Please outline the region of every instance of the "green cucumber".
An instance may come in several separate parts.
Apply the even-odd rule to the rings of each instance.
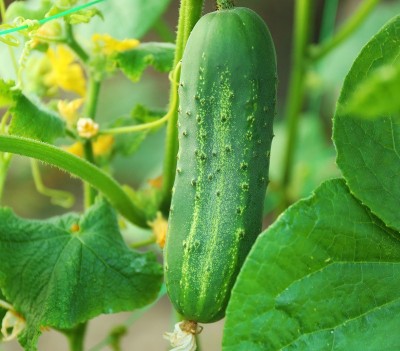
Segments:
[[[182,60],[179,94],[180,102],[178,123],[179,145],[177,171],[173,192],[165,252],[165,275],[169,296],[177,311],[187,320],[205,323],[216,321],[223,317],[233,284],[244,260],[261,229],[264,197],[267,185],[271,143],[273,136],[273,118],[275,113],[277,75],[275,49],[269,32],[263,20],[252,10],[245,8],[232,8],[207,14],[198,21],[189,38]]]

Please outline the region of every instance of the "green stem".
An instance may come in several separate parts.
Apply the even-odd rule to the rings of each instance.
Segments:
[[[340,29],[335,36],[319,45],[310,47],[309,56],[313,61],[318,60],[325,56],[353,34],[356,29],[361,25],[366,18],[376,6],[380,0],[365,0],[359,7],[358,9],[350,18]]]
[[[100,131],[100,134],[114,134],[112,135],[123,134],[132,133],[141,131],[155,128],[159,126],[160,126],[166,122],[170,116],[170,113],[169,113],[157,120],[152,122],[140,124],[138,125],[129,126],[106,129]]]
[[[12,155],[7,153],[0,153],[0,203],[3,196],[4,187],[10,164],[11,158]]]
[[[51,189],[45,186],[42,179],[41,175],[38,161],[34,159],[31,159],[31,165],[32,173],[36,189],[42,195],[50,197],[52,203],[60,206],[66,208],[71,208],[74,202],[74,197],[71,193],[61,190]]]
[[[154,244],[156,241],[156,237],[157,236],[153,235],[148,238],[148,239],[141,241],[135,242],[130,245],[130,247],[135,249]]]
[[[84,188],[84,208],[89,208],[95,201],[95,199],[97,194],[95,190],[88,182],[84,182],[83,184]],[[84,155],[85,159],[92,164],[94,164],[93,146],[91,140],[87,140],[83,143]]]
[[[335,25],[335,21],[339,3],[339,0],[330,0],[324,2],[324,6],[321,27],[319,37],[319,43],[332,37],[334,33]],[[321,103],[323,92],[321,89],[315,89],[310,97],[310,111],[314,111],[315,115],[319,115]],[[321,62],[316,62],[314,65],[314,70],[319,76],[321,69]]]
[[[69,46],[84,63],[85,63],[89,60],[89,56],[86,52],[76,40],[73,33],[73,29],[71,24],[67,23],[66,26],[66,33],[65,44]]]
[[[11,159],[12,158],[10,154],[6,153],[1,153],[0,151],[0,201],[1,201],[4,189],[4,187]],[[10,114],[9,110],[7,110],[2,117],[0,124],[0,135],[5,133],[7,122],[10,115]]]
[[[87,182],[92,186],[100,191],[121,214],[134,224],[144,228],[148,227],[146,217],[142,210],[134,204],[120,185],[115,180],[92,164],[82,159],[56,147],[39,141],[13,136],[0,136],[0,151],[13,153],[37,159],[61,169]]]
[[[219,10],[223,10],[230,9],[234,7],[234,1],[232,0],[218,0],[216,1],[217,5],[217,9]]]
[[[171,199],[171,192],[175,177],[176,167],[176,158],[178,150],[178,139],[177,122],[178,114],[176,108],[169,120],[167,128],[163,175],[163,185],[162,189],[163,193],[163,198],[161,204],[161,208],[164,212],[168,212]],[[204,0],[181,0],[179,15],[177,36],[176,43],[176,48],[173,67],[176,67],[182,58],[185,46],[189,36],[194,26],[201,16]],[[170,95],[170,105],[174,104],[174,96],[176,96],[178,88],[175,82],[171,82]],[[177,80],[179,80],[179,73],[177,76]]]
[[[101,80],[96,79],[92,73],[89,79],[89,82],[87,100],[86,104],[85,105],[84,113],[85,117],[88,117],[94,120],[95,120],[96,116],[97,109],[99,96],[101,85]]]
[[[287,139],[284,158],[282,177],[282,191],[285,193],[290,182],[292,173],[293,166],[294,152],[297,140],[299,115],[301,110],[305,89],[305,84],[304,80],[306,69],[306,48],[308,47],[310,34],[310,25],[312,22],[312,16],[313,0],[297,0],[295,7],[294,38],[293,47],[292,70],[289,85],[288,98],[287,98],[285,118],[287,125]],[[288,204],[286,193],[283,199],[282,207],[286,207]]]
[[[3,23],[5,21],[5,17],[6,9],[4,0],[0,0],[0,14],[2,22]]]
[[[63,331],[66,336],[67,336],[69,344],[70,351],[84,351],[84,340],[86,332],[87,324],[88,323],[82,323],[71,329],[67,331]]]
[[[94,120],[96,116],[96,112],[98,103],[98,99],[101,85],[101,81],[95,79],[93,74],[91,74],[89,81],[88,95],[84,111],[85,116],[90,118]],[[94,203],[96,195],[96,191],[91,187],[89,183],[85,182],[84,185],[84,207],[88,208]],[[95,158],[94,158],[92,141],[89,139],[84,142],[84,156],[87,161],[95,165]]]

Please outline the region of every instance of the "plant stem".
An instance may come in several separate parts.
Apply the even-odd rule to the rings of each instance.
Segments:
[[[71,24],[67,23],[66,24],[66,37],[65,42],[76,54],[85,64],[89,59],[89,55],[86,52],[76,40],[73,34],[73,29]]]
[[[291,75],[289,84],[288,99],[287,97],[285,118],[287,125],[287,141],[285,151],[282,176],[282,190],[284,194],[282,202],[282,207],[286,207],[289,202],[287,198],[286,191],[291,179],[293,164],[294,152],[297,140],[299,115],[301,110],[305,89],[304,78],[306,70],[306,50],[309,44],[310,30],[310,25],[313,21],[312,16],[313,0],[297,0],[295,4],[295,13],[293,50],[292,67]]]
[[[59,148],[39,141],[13,136],[0,136],[0,151],[13,153],[37,159],[61,169],[87,182],[92,186],[100,191],[121,214],[134,224],[144,228],[148,228],[146,217],[142,210],[134,204],[120,185],[111,177],[92,164]]]
[[[163,185],[162,187],[163,197],[160,208],[167,214],[170,205],[171,197],[171,192],[175,177],[178,147],[178,139],[177,122],[178,114],[176,108],[171,115],[167,126],[166,143],[163,174]],[[200,17],[202,12],[203,4],[204,0],[181,0],[179,15],[177,36],[176,43],[176,48],[173,67],[175,68],[182,59],[184,49],[190,33]],[[170,95],[170,105],[173,105],[174,101],[174,96],[176,96],[178,87],[175,82],[171,82]],[[177,79],[178,81],[181,75],[177,74]]]
[[[100,134],[111,134],[115,135],[120,134],[132,133],[141,131],[155,128],[159,126],[160,126],[166,122],[170,116],[170,113],[169,113],[157,120],[152,122],[140,124],[138,125],[129,126],[106,129],[100,131]]]
[[[94,203],[97,193],[95,189],[88,182],[84,182],[83,184],[84,192],[84,208],[87,209]],[[85,159],[92,164],[94,164],[93,146],[91,140],[87,140],[83,143],[84,157]]]
[[[5,14],[6,10],[4,0],[0,0],[0,13],[1,19],[2,21],[1,20],[2,24],[5,20]]]
[[[156,241],[156,237],[157,236],[153,235],[149,237],[149,238],[142,241],[132,243],[130,246],[130,247],[135,249],[154,244]]]
[[[95,79],[93,73],[92,73],[90,77],[89,82],[88,94],[84,112],[85,116],[90,118],[94,120],[96,116],[96,112],[98,103],[98,99],[100,90],[101,82],[100,80]],[[96,191],[86,181],[84,184],[84,207],[89,208],[94,202],[96,195]],[[89,139],[84,142],[84,156],[87,161],[95,165],[95,159],[93,153],[93,148],[92,141]]]
[[[355,30],[359,27],[379,2],[381,0],[365,0],[359,7],[358,9],[350,18],[340,29],[335,36],[319,45],[310,47],[309,54],[310,58],[314,61],[318,60],[325,56],[353,34]]]
[[[1,201],[8,170],[10,163],[12,157],[11,154],[5,153],[1,153],[0,151],[0,201]],[[9,110],[7,110],[2,117],[0,124],[0,135],[5,133],[6,125],[10,114]]]
[[[51,189],[45,186],[42,179],[41,175],[38,161],[34,159],[31,159],[31,168],[35,186],[37,191],[41,194],[45,196],[50,197],[52,203],[60,206],[65,208],[69,208],[73,205],[74,201],[74,197],[71,193],[64,191],[55,189]]]
[[[319,37],[319,43],[332,37],[334,33],[335,25],[335,21],[339,3],[339,0],[326,0],[324,4],[321,26]],[[314,112],[315,115],[319,115],[321,103],[323,92],[321,89],[317,89],[312,92],[310,99],[310,111]],[[321,67],[321,62],[315,62],[313,68],[317,75],[320,75]]]
[[[84,339],[86,331],[87,323],[82,323],[71,329],[67,331],[63,331],[66,336],[67,336],[69,344],[70,350],[71,351],[84,351]]]
[[[11,159],[11,154],[4,153],[0,153],[0,203],[3,195],[4,187],[8,171]]]
[[[234,7],[234,1],[232,0],[218,0],[216,1],[217,5],[217,9],[220,10],[224,10],[229,9]]]
[[[91,74],[89,80],[88,89],[87,100],[85,106],[84,113],[85,117],[88,117],[94,120],[95,120],[97,111],[98,101],[101,85],[101,80],[96,79],[93,74]]]

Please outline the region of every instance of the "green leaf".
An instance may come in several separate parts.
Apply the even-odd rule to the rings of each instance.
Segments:
[[[400,59],[396,65],[384,65],[375,70],[375,71],[357,86],[357,88],[348,100],[347,105],[343,113],[353,115],[364,118],[373,118],[397,115],[397,118],[400,114]]]
[[[47,109],[38,102],[35,103],[22,94],[19,94],[15,101],[15,105],[11,110],[13,117],[10,124],[9,133],[12,135],[20,136],[38,140],[45,142],[51,142],[55,139],[64,135],[65,129],[65,122],[53,112]]]
[[[15,96],[18,95],[18,92],[14,90],[10,90],[14,87],[15,83],[12,81],[5,81],[1,79],[0,80],[0,108],[7,107],[8,107],[14,103]]]
[[[20,16],[26,19],[31,19],[38,20],[43,19],[45,15],[52,5],[52,0],[29,0],[27,1],[17,1],[13,2],[9,5],[7,9],[5,19],[9,22]]]
[[[154,255],[150,253],[142,254],[128,249],[122,239],[114,211],[105,201],[99,201],[84,215],[68,214],[45,221],[20,219],[7,208],[0,211],[0,274],[3,293],[16,309],[27,320],[27,327],[19,339],[27,350],[35,350],[41,327],[47,326],[63,329],[69,329],[100,314],[131,310],[145,306],[156,298],[162,282],[162,270]]]
[[[280,350],[285,351],[306,350],[319,351],[332,350],[337,351],[400,350],[400,340],[396,331],[400,328],[400,234],[388,228],[352,195],[342,179],[326,181],[310,198],[298,202],[281,215],[277,221],[257,239],[237,279],[227,311],[223,347],[223,351],[265,351]]]
[[[161,15],[163,14],[171,0],[118,0],[118,6],[111,6],[107,1],[96,6],[104,15],[104,20],[95,17],[89,24],[77,27],[78,35],[90,38],[93,34],[98,33],[102,34],[106,33],[117,39],[134,38],[139,39],[148,32]]]
[[[345,112],[349,100],[359,84],[377,73],[381,67],[398,63],[400,59],[400,16],[397,16],[381,29],[364,48],[354,63],[345,80],[334,119],[334,133],[333,137],[337,151],[337,163],[352,192],[379,217],[390,227],[400,230],[400,217],[396,209],[400,208],[400,184],[399,180],[400,168],[400,119],[393,115],[388,115],[382,118],[371,120],[366,120]],[[397,94],[397,100],[400,100],[400,89]]]
[[[164,72],[168,72],[172,70],[175,48],[175,44],[165,43],[155,43],[147,43],[139,45],[138,47],[132,50],[122,52],[117,55],[115,59],[119,67],[128,78],[135,82],[139,80],[145,69],[149,66],[153,66],[157,71]]]

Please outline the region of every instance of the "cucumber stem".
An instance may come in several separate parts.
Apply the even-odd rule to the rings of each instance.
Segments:
[[[292,69],[289,86],[288,98],[287,98],[285,118],[287,125],[287,141],[285,151],[282,176],[282,187],[283,197],[280,210],[286,209],[290,202],[287,195],[287,189],[290,183],[292,174],[294,154],[298,132],[298,123],[305,91],[306,54],[310,38],[310,25],[313,21],[312,14],[313,0],[297,0],[295,6],[295,14],[293,50]]]
[[[166,143],[163,174],[163,184],[162,189],[163,197],[159,208],[166,214],[169,209],[171,198],[171,192],[175,177],[177,159],[176,158],[178,150],[178,139],[177,122],[178,114],[176,109],[171,115],[167,126]],[[176,42],[176,48],[173,67],[175,68],[179,63],[181,61],[186,43],[193,28],[201,16],[204,0],[181,0],[181,4],[179,13],[178,28]],[[170,98],[170,105],[174,104],[174,97],[178,88],[175,82],[171,81]],[[180,77],[180,74],[177,75],[177,81]]]
[[[71,351],[83,351],[84,349],[84,339],[86,331],[87,325],[86,321],[85,323],[80,324],[73,328],[67,331],[64,331],[64,333],[67,337],[69,345]]]
[[[59,168],[89,183],[93,187],[101,192],[120,213],[131,222],[143,228],[148,228],[146,217],[142,209],[135,205],[123,189],[114,179],[94,165],[83,159],[73,155],[54,146],[42,142],[15,136],[6,136],[0,135],[0,152],[6,152],[34,158]]]
[[[232,0],[217,0],[217,10],[225,10],[230,9],[234,7],[234,1]]]

